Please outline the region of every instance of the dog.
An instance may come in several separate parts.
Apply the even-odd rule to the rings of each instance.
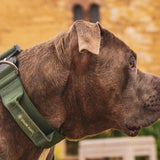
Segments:
[[[20,78],[27,93],[33,103],[46,120],[49,123],[57,129],[62,134],[67,138],[73,140],[78,140],[90,135],[96,134],[111,128],[117,129],[123,132],[129,136],[136,136],[142,127],[148,126],[155,122],[160,117],[160,77],[147,73],[141,72],[137,67],[137,57],[135,52],[131,49],[122,41],[115,36],[110,32],[102,27],[99,23],[92,23],[81,20],[73,23],[69,30],[63,31],[53,38],[45,42],[36,45],[21,52],[17,57],[19,68]],[[5,160],[38,160],[43,150],[35,146],[21,130],[15,122],[0,100],[0,156]],[[52,159],[51,154],[47,159]]]

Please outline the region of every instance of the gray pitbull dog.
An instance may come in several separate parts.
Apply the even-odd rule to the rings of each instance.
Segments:
[[[19,64],[20,77],[28,95],[43,117],[69,139],[80,139],[87,136],[99,133],[107,129],[113,128],[121,131],[130,136],[136,136],[142,127],[150,125],[160,117],[160,78],[151,74],[141,72],[137,67],[137,56],[129,47],[110,32],[105,29],[98,23],[91,23],[83,21],[78,21],[73,24],[69,30],[62,32],[55,37],[43,43],[38,44],[30,48],[25,50],[17,57]],[[0,99],[0,155],[6,160],[37,160],[40,156],[43,150],[36,147],[32,143],[19,128],[8,112],[3,106]]]

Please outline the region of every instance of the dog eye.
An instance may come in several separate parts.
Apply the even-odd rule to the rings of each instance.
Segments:
[[[128,64],[128,68],[131,70],[136,70],[137,66],[135,65],[137,64],[136,61],[136,54],[135,54],[131,53],[133,54],[129,57]]]
[[[128,67],[128,68],[132,70],[136,69],[136,60],[134,56],[133,55],[129,58]]]
[[[129,63],[129,68],[134,68],[135,66],[134,62],[133,61]]]

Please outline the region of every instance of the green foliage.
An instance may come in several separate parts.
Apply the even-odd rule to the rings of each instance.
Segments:
[[[157,146],[158,159],[160,159],[160,120],[159,120],[151,126],[143,128],[141,130],[139,134],[139,136],[146,135],[151,135],[155,137]]]

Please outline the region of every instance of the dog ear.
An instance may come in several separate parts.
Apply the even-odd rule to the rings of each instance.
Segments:
[[[85,50],[86,50],[92,53],[97,55],[99,54],[101,38],[101,33],[100,28],[98,23],[91,23],[86,21],[80,20],[74,23],[72,27],[75,26],[76,32],[77,32],[78,42],[79,52],[81,52],[81,53]]]

